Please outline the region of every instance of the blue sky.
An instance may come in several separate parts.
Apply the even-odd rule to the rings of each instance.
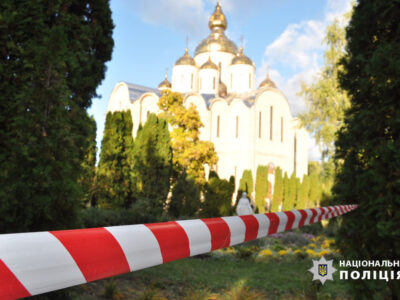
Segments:
[[[227,36],[240,46],[240,36],[244,37],[244,51],[254,62],[256,66],[257,83],[265,78],[267,65],[270,69],[270,76],[288,99],[295,114],[306,109],[302,99],[297,96],[301,81],[310,83],[323,63],[323,40],[326,26],[334,19],[350,9],[350,0],[221,0],[221,5],[228,21]],[[189,36],[189,50],[191,54],[198,43],[208,35],[208,18],[215,8],[216,0],[111,0],[112,17],[115,25],[113,36],[115,43],[111,60],[107,64],[107,71],[104,79],[97,91],[101,98],[93,100],[89,113],[95,117],[97,124],[97,141],[99,150],[103,133],[107,103],[113,88],[118,81],[125,81],[155,88],[163,80],[166,68],[170,79],[172,65],[184,52],[186,36]],[[310,148],[309,158],[314,160],[320,157],[316,146]]]

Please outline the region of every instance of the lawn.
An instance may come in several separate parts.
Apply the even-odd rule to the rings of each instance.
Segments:
[[[215,251],[211,254],[198,257],[189,258],[115,277],[72,288],[73,299],[202,299],[338,299],[349,298],[345,281],[339,281],[339,272],[334,273],[334,281],[327,281],[324,285],[312,281],[312,275],[308,270],[312,265],[312,257],[303,255],[302,258],[298,255],[300,251],[305,254],[312,252],[326,253],[328,251],[319,249],[320,245],[328,244],[324,239],[313,239],[314,243],[310,243],[312,251],[303,245],[294,251],[293,239],[299,244],[299,238],[292,235],[274,238],[269,238],[249,244],[233,247],[223,250]],[[267,256],[263,255],[266,249],[270,249]],[[336,269],[338,260],[333,257]],[[292,245],[286,241],[291,239]]]

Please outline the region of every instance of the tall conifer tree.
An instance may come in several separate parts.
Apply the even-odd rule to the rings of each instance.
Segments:
[[[257,169],[256,177],[255,190],[255,202],[258,209],[259,213],[265,213],[265,200],[268,195],[268,168],[267,166],[263,166],[259,165]]]
[[[163,209],[170,187],[170,181],[172,173],[172,152],[167,122],[162,119],[158,119],[155,114],[150,114],[146,122],[143,127],[140,126],[135,139],[133,154],[134,164],[133,168],[135,197],[145,202],[145,206],[148,213],[154,216],[159,216],[163,213]]]
[[[133,170],[133,153],[132,120],[130,110],[123,112],[116,112],[107,114],[98,170],[97,178],[98,192],[98,201],[101,206],[108,207],[116,209],[121,208],[129,208],[134,201]]]
[[[0,233],[8,232],[48,230],[67,228],[78,226],[78,213],[83,194],[79,179],[82,175],[82,163],[87,152],[91,121],[86,111],[96,93],[96,88],[104,77],[105,62],[110,60],[113,46],[112,34],[113,24],[108,0],[34,1],[24,1],[2,0],[0,4],[0,143],[0,216]]]
[[[275,170],[275,179],[274,188],[273,199],[271,209],[272,212],[276,212],[279,211],[279,207],[281,206],[283,199],[283,184],[282,169],[278,166]]]
[[[290,189],[290,181],[286,171],[283,178],[283,196],[282,211],[288,210],[290,206],[290,198],[291,194]]]
[[[348,280],[352,287],[351,291],[356,299],[399,299],[400,291],[400,281],[388,276],[393,272],[398,274],[399,268],[392,264],[400,258],[400,174],[400,104],[399,100],[400,90],[400,3],[395,0],[373,1],[359,0],[347,31],[348,49],[349,56],[343,61],[344,70],[341,79],[341,85],[351,97],[351,108],[346,112],[344,128],[339,133],[337,143],[336,164],[339,171],[334,189],[334,196],[338,204],[359,204],[358,209],[343,217],[342,224],[337,237],[337,243],[345,259],[358,260],[367,260],[379,262],[391,262],[392,266],[378,271],[387,275],[388,280]]]

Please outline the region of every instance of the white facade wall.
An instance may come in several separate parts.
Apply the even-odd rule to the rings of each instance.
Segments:
[[[245,64],[236,64],[230,66],[228,70],[229,75],[227,85],[228,93],[246,93],[254,90],[255,84],[255,70],[254,66],[249,65]]]
[[[218,90],[219,74],[218,70],[214,69],[210,69],[206,68],[207,69],[200,69],[199,74],[199,93],[204,94],[215,94]]]
[[[191,65],[175,65],[172,70],[172,90],[178,92],[185,94],[198,91],[198,67]]]

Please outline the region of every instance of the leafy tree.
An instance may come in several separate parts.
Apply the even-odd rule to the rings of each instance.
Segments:
[[[215,177],[212,177],[207,183],[204,188],[204,201],[202,207],[202,215],[205,217],[217,217],[230,215],[232,211],[231,205],[234,189],[234,185],[232,181],[229,181]]]
[[[327,27],[326,36],[324,41],[327,46],[324,56],[324,65],[319,75],[309,87],[303,83],[299,94],[303,97],[309,109],[308,112],[298,115],[307,128],[314,136],[322,154],[322,161],[326,161],[331,159],[334,153],[334,143],[335,135],[337,131],[343,123],[344,113],[345,109],[349,107],[349,99],[346,92],[340,87],[338,79],[338,73],[342,68],[339,63],[346,53],[345,49],[346,44],[344,23],[349,19],[350,15],[348,12],[343,18],[342,22],[336,18],[333,23]]]
[[[83,204],[90,205],[95,202],[94,198],[96,185],[96,155],[97,151],[96,140],[96,122],[92,116],[88,124],[90,127],[90,133],[88,136],[88,147],[86,151],[84,160],[81,164],[83,171],[78,181],[82,187],[84,192],[82,200]]]
[[[128,208],[134,201],[134,197],[133,174],[132,170],[133,166],[133,153],[132,120],[130,111],[121,112],[107,113],[105,127],[100,156],[100,160],[98,168],[97,180],[98,188],[98,200],[100,205],[104,207],[108,207],[116,209],[121,208]]]
[[[239,182],[239,186],[238,190],[240,191],[240,197],[242,192],[246,192],[250,198],[253,191],[253,178],[251,170],[244,170],[242,174],[242,177]]]
[[[310,187],[310,181],[309,176],[305,174],[304,176],[303,174],[303,179],[301,183],[299,191],[299,195],[296,209],[304,209],[308,208],[309,197]]]
[[[257,169],[256,177],[255,190],[255,202],[259,213],[265,213],[265,199],[268,195],[268,168],[267,166],[263,166],[259,165]]]
[[[275,170],[275,179],[274,188],[273,199],[271,209],[272,212],[276,212],[279,211],[279,208],[283,201],[283,184],[282,169],[278,166]]]
[[[398,1],[393,0],[379,1],[371,1],[359,0],[347,31],[348,55],[343,61],[343,72],[341,76],[341,85],[351,97],[351,107],[346,113],[344,127],[340,130],[337,141],[336,165],[339,170],[334,188],[335,201],[340,204],[359,204],[358,209],[343,217],[342,224],[337,237],[337,243],[345,259],[383,261],[397,261],[400,256],[400,199],[399,195],[400,187],[399,175],[400,165],[400,117],[399,102],[400,80],[400,53],[399,16],[400,10]],[[351,280],[352,292],[355,298],[399,299],[400,291],[400,280],[389,280],[389,282],[382,280]],[[389,267],[386,272],[397,272],[399,268]]]
[[[186,175],[185,171],[178,179],[172,190],[172,194],[170,203],[168,211],[171,216],[175,217],[179,217],[183,216],[190,217],[196,215],[201,206],[200,197],[200,187],[195,183],[194,179]]]
[[[87,153],[89,138],[91,131],[91,121],[86,111],[96,93],[96,88],[104,77],[105,62],[110,60],[113,46],[112,33],[113,26],[109,4],[107,0],[97,0],[91,1],[79,0],[46,2],[42,1],[24,1],[2,0],[0,6],[0,92],[2,99],[0,103],[0,200],[0,232],[36,231],[69,228],[79,225],[78,213],[83,196],[82,185],[78,182],[83,173],[82,164]]]
[[[321,194],[320,184],[319,180],[318,175],[317,173],[314,173],[310,175],[310,184],[309,199],[308,206],[311,207],[315,207],[319,205],[319,202]]]
[[[284,211],[290,209],[290,196],[291,198],[290,183],[289,178],[287,174],[287,172],[285,172],[283,179],[283,197],[282,210]]]
[[[172,174],[172,152],[167,121],[157,118],[156,114],[150,114],[144,126],[140,126],[138,130],[134,145],[133,154],[134,163],[133,168],[134,180],[133,178],[135,197],[137,199],[146,199],[147,206],[146,213],[156,216],[161,216],[163,212],[163,208],[170,189],[170,178]]]
[[[186,109],[183,102],[183,94],[165,90],[159,100],[158,105],[161,112],[160,116],[170,124],[172,129],[171,134],[171,143],[173,151],[173,164],[176,177],[184,171],[199,184],[205,184],[205,174],[204,165],[207,164],[212,168],[219,161],[212,142],[200,140],[200,129],[204,126],[201,121],[195,106],[192,104]]]

